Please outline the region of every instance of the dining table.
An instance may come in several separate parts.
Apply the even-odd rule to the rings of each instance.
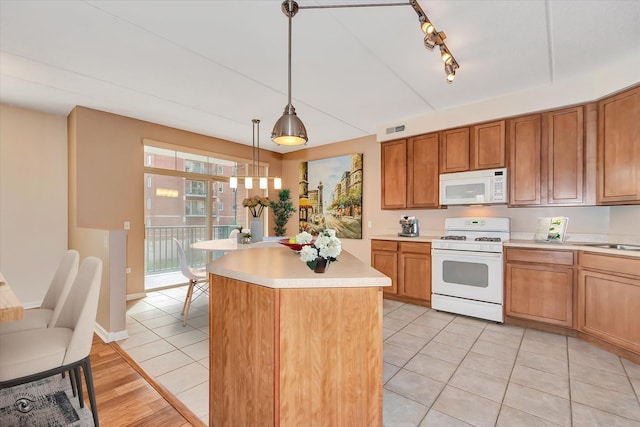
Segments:
[[[0,322],[6,322],[20,320],[24,319],[24,307],[11,288],[9,284],[1,272],[0,273]]]
[[[250,247],[250,244],[238,243],[236,239],[230,239],[220,239],[210,240],[195,242],[190,245],[191,248],[209,251],[217,251],[226,252],[233,251]]]
[[[200,241],[192,243],[190,247],[194,249],[198,249],[208,251],[212,251],[229,252],[244,249],[248,249],[260,246],[268,245],[278,246],[277,240],[281,237],[272,237],[274,238],[266,237],[263,241],[250,243],[239,243],[236,238],[230,239],[220,239]]]

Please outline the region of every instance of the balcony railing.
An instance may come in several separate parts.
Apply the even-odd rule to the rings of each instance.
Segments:
[[[146,228],[145,251],[145,274],[175,271],[180,270],[177,246],[173,240],[175,238],[180,242],[185,252],[189,265],[193,267],[204,267],[209,260],[209,252],[191,249],[190,245],[195,242],[209,239],[206,226],[151,226]],[[213,239],[221,239],[228,238],[229,234],[237,226],[233,225],[213,226]]]

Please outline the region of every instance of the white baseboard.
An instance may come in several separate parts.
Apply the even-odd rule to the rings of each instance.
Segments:
[[[127,330],[120,331],[114,332],[109,332],[104,329],[100,324],[96,323],[95,326],[95,332],[105,343],[122,340],[128,338],[128,334]]]
[[[141,299],[146,297],[147,296],[146,292],[140,292],[142,293],[129,294],[125,297],[127,301]]]

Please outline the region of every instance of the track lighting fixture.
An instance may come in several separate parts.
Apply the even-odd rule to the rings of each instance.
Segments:
[[[252,170],[253,176],[247,176],[243,177],[245,189],[253,189],[253,182],[255,178],[258,182],[259,189],[268,189],[268,181],[272,180],[274,188],[277,190],[282,188],[281,178],[277,177],[262,177],[260,173],[260,154],[259,131],[259,127],[260,119],[252,119],[253,128],[252,143]],[[239,176],[231,176],[229,182],[230,188],[235,189],[238,187]],[[257,160],[256,157],[256,152],[257,154]]]
[[[446,73],[448,83],[452,83],[455,77],[455,71],[460,67],[443,41],[447,36],[442,32],[438,32],[416,0],[402,3],[354,4],[326,5],[317,5],[299,6],[295,0],[284,0],[281,6],[282,11],[288,19],[288,103],[285,107],[283,114],[274,126],[271,137],[276,144],[293,146],[306,144],[308,137],[305,126],[297,115],[291,101],[291,60],[292,18],[302,9],[372,7],[403,6],[410,5],[417,13],[422,31],[425,33],[424,42],[425,47],[431,50],[439,46]]]
[[[422,30],[425,34],[424,42],[426,49],[433,50],[435,46],[439,46],[441,54],[441,57],[445,65],[445,71],[448,83],[452,83],[455,77],[455,72],[459,67],[459,65],[449,50],[444,42],[446,35],[442,32],[438,32],[433,24],[429,19],[416,0],[410,0],[409,4],[411,5],[417,14]]]

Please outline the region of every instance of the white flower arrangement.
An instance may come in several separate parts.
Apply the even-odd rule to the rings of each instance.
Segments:
[[[319,258],[323,258],[329,262],[335,261],[342,251],[341,242],[336,236],[335,230],[326,229],[319,232],[314,241],[312,235],[306,232],[302,232],[296,236],[296,242],[300,244],[306,244],[313,243],[302,247],[300,254],[301,261],[306,263],[311,269],[315,269]]]

